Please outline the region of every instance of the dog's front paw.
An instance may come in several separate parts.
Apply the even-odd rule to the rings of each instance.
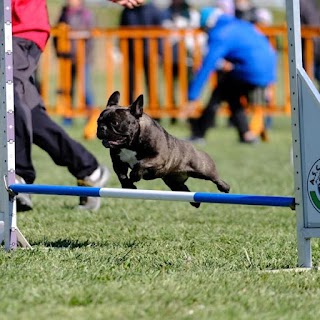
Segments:
[[[199,208],[201,203],[194,202],[190,202],[191,205],[196,208]]]
[[[137,189],[137,187],[132,183],[127,185],[125,185],[127,186],[122,188],[129,189]]]
[[[137,189],[137,187],[132,183],[134,182],[132,182],[128,179],[125,181],[121,182],[121,184],[122,188],[127,189]]]
[[[130,173],[130,180],[133,182],[137,182],[141,180],[141,175],[139,170],[132,170]]]

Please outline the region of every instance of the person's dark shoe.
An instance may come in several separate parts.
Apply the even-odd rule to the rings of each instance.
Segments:
[[[80,186],[86,186],[102,188],[107,182],[109,180],[110,174],[109,170],[105,167],[103,166],[99,166],[91,175],[86,177],[82,180],[78,180],[77,183]],[[80,202],[78,208],[78,209],[83,210],[91,210],[95,211],[99,209],[101,204],[101,198],[99,197],[80,197]]]
[[[263,142],[268,142],[269,140],[269,136],[267,130],[263,130],[260,134],[260,137]]]
[[[243,134],[240,138],[240,142],[243,143],[250,144],[254,144],[259,142],[259,138],[254,134],[250,131],[247,131],[247,132]]]
[[[171,118],[170,121],[171,125],[175,125],[177,122],[177,118]]]
[[[31,195],[29,194],[19,193],[16,197],[17,212],[24,212],[32,210],[33,206],[32,204]],[[26,184],[25,180],[21,177],[17,175],[16,175],[15,179],[15,183],[18,184]]]
[[[73,124],[73,118],[68,117],[64,117],[62,121],[62,125],[66,127],[71,127]]]

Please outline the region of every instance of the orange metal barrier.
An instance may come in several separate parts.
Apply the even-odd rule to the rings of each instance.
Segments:
[[[184,110],[187,104],[188,78],[188,66],[187,61],[193,61],[192,69],[196,70],[201,65],[202,55],[201,38],[204,34],[199,30],[175,30],[160,28],[142,28],[95,29],[90,32],[84,31],[70,31],[66,25],[62,25],[52,29],[51,40],[56,36],[58,51],[67,53],[57,58],[51,43],[47,47],[42,58],[39,76],[42,96],[49,112],[69,118],[79,116],[89,116],[91,112],[96,116],[97,110],[88,110],[85,105],[84,72],[85,55],[85,41],[90,37],[94,38],[95,48],[95,59],[93,67],[93,84],[97,101],[97,109],[103,107],[111,93],[115,90],[119,90],[121,94],[121,105],[129,105],[129,78],[128,74],[129,62],[129,41],[133,41],[135,56],[134,60],[135,96],[144,93],[146,102],[145,111],[153,117],[158,118],[168,117],[178,118],[187,113],[192,117],[197,117],[201,112],[202,105],[206,103],[206,93],[193,110]],[[259,27],[277,50],[279,63],[277,83],[270,87],[270,104],[265,112],[290,114],[290,101],[288,47],[286,25],[267,27]],[[302,27],[302,36],[305,41],[304,51],[306,72],[313,78],[313,38],[320,35],[320,28]],[[70,50],[70,39],[76,41],[77,51],[76,61],[77,67],[76,95],[73,103],[70,96],[71,84],[71,62],[67,55]],[[147,38],[149,42],[149,58],[148,62],[149,74],[148,87],[144,81],[144,71],[143,42]],[[173,40],[178,42],[179,61],[177,79],[174,79],[172,65],[173,61],[172,48]],[[210,92],[217,82],[214,74],[205,91]],[[188,51],[185,39],[193,39],[194,46],[192,52]],[[87,128],[85,136],[89,138],[94,133]]]

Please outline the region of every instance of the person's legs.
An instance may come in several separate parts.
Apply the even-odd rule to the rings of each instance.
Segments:
[[[228,80],[222,77],[217,86],[213,91],[207,104],[203,111],[202,115],[197,119],[190,119],[189,121],[191,125],[192,136],[194,137],[203,138],[210,127],[212,127],[213,119],[216,114],[221,102],[225,99],[225,93],[229,87],[228,84]]]
[[[247,117],[245,113],[245,111],[242,105],[241,106],[240,97],[242,96],[237,96],[233,94],[232,94],[228,100],[229,105],[232,113],[232,121],[238,131],[239,137],[242,142],[243,142],[245,133],[249,131],[249,127]]]
[[[249,130],[248,120],[244,108],[241,103],[241,96],[247,96],[252,86],[246,83],[233,78],[230,72],[221,75],[217,86],[213,92],[209,101],[200,118],[191,121],[192,133],[193,137],[203,138],[210,127],[212,126],[212,119],[217,111],[221,102],[224,101],[228,102],[231,110],[232,121],[239,133],[240,141],[245,142],[251,142],[256,141]]]
[[[38,146],[49,154],[52,159],[57,165],[67,167],[69,171],[77,180],[77,184],[80,186],[86,186],[103,187],[109,178],[109,172],[107,168],[99,165],[95,157],[79,143],[74,140],[58,125],[52,120],[41,106],[36,106],[32,111],[33,134],[34,144]],[[100,198],[84,197],[80,197],[80,202],[79,209],[86,209],[97,210],[100,206]]]
[[[150,106],[150,72],[149,63],[149,59],[146,52],[144,54],[144,59],[143,63],[144,67],[144,81],[147,93],[147,100]],[[160,122],[161,118],[155,117],[152,118],[158,122]],[[132,102],[131,100],[131,104],[137,97],[134,96]]]
[[[179,75],[178,71],[179,71],[177,62],[173,61],[172,68],[172,85],[173,83],[172,89],[172,93],[173,99],[172,103],[175,108],[178,104],[179,100],[179,94],[175,94],[179,92],[178,84],[179,80],[178,77]],[[172,117],[170,122],[172,123],[170,124],[176,124],[178,118]]]
[[[240,142],[246,142],[251,143],[256,141],[256,137],[250,132],[249,128],[248,119],[244,107],[241,102],[241,97],[246,96],[248,99],[249,92],[255,87],[251,85],[236,79],[232,80],[231,78],[229,85],[231,86],[229,88],[230,92],[226,100],[230,107],[232,115],[232,120],[238,132]]]
[[[76,84],[77,72],[77,68],[76,63],[72,63],[71,66],[71,82],[70,93],[71,105],[74,106],[75,102],[75,94]]]
[[[24,179],[28,183],[33,183],[35,179],[36,175],[32,162],[31,153],[31,148],[33,140],[31,108],[38,104],[42,101],[35,84],[34,77],[36,68],[41,52],[40,50],[33,42],[19,38],[13,37],[13,61],[14,93],[14,98],[15,110],[14,114],[15,120],[15,133],[16,165],[16,173]]]
[[[31,107],[41,102],[34,78],[36,67],[38,61],[41,53],[38,47],[30,41],[19,38],[13,37],[13,61],[14,93],[14,98],[15,110],[14,114],[15,122],[15,163],[16,183],[33,183],[36,177],[36,173],[32,163],[31,148],[33,140],[32,133],[32,124]],[[31,195],[19,193],[17,196],[17,211],[27,211],[32,209]]]
[[[15,126],[15,144],[16,174],[20,176],[24,179],[26,183],[33,183],[36,177],[35,169],[34,168],[31,157],[32,135],[32,129],[31,110],[27,106],[23,106],[20,99],[18,95],[15,94],[15,110],[14,114]]]
[[[320,65],[319,63],[315,63],[314,68],[314,76],[318,83],[318,87],[320,83]]]
[[[129,59],[128,66],[128,76],[129,84],[128,82],[129,94],[129,103],[132,103],[134,100],[135,99],[134,94],[135,81],[134,68],[134,60]]]
[[[197,138],[204,138],[207,131],[211,126],[212,128],[212,119],[216,113],[220,103],[221,102],[219,94],[219,91],[215,90],[214,90],[211,95],[210,99],[203,111],[202,115],[197,119],[189,119],[190,125],[191,125],[192,137],[196,139]]]
[[[100,166],[94,156],[78,143],[69,137],[64,130],[53,121],[51,119],[42,107],[43,103],[36,86],[33,78],[41,52],[37,46],[31,41],[17,38],[13,38],[13,44],[15,107],[15,118],[16,124],[15,128],[17,157],[16,155],[16,171],[17,175],[23,178],[22,183],[33,183],[35,179],[35,171],[33,167],[31,155],[31,147],[33,142],[49,154],[57,165],[65,166],[69,169],[70,173],[78,179],[78,184],[83,185],[101,187],[105,184],[109,176],[108,170]],[[80,198],[81,209],[97,209],[100,205],[100,198]],[[32,204],[30,199],[30,204],[27,210],[31,210]],[[20,200],[17,196],[17,202]]]
[[[85,66],[85,99],[86,107],[91,110],[94,105],[94,97],[91,80],[91,67],[89,63],[86,63]]]
[[[71,108],[74,108],[75,102],[76,104],[75,93],[76,85],[77,69],[76,64],[73,62],[72,61],[71,68],[71,83],[70,90],[68,93],[70,96]],[[71,126],[73,123],[73,119],[71,115],[65,115],[62,120],[62,124],[67,127],[67,126]]]
[[[80,144],[74,140],[56,123],[52,120],[44,109],[39,105],[32,109],[33,140],[34,144],[38,146],[49,154],[56,165],[67,167],[71,174],[78,179],[82,179],[87,176],[88,176],[98,167],[98,163],[95,157]]]
[[[23,106],[17,94],[15,94],[15,113],[14,111],[15,126],[15,183],[23,184],[28,183],[28,184],[33,183],[36,177],[36,173],[32,162],[31,155],[32,138],[31,117],[31,110],[27,106]],[[17,211],[21,212],[26,211],[32,210],[32,202],[30,194],[25,194],[19,193],[17,196]]]

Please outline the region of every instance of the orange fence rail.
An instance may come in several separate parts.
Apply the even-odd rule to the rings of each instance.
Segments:
[[[92,37],[94,42],[93,85],[96,98],[96,106],[104,107],[106,100],[114,90],[119,90],[121,94],[121,104],[126,105],[130,104],[129,97],[129,46],[133,45],[134,55],[134,73],[135,85],[134,89],[135,97],[144,92],[146,101],[144,110],[153,117],[158,118],[168,117],[177,118],[184,114],[187,101],[189,64],[191,60],[193,70],[197,69],[201,63],[203,52],[202,45],[203,33],[199,30],[175,30],[160,28],[142,28],[94,29],[90,32],[86,31],[70,31],[66,25],[61,25],[52,29],[51,39],[56,38],[57,49],[64,54],[57,58],[53,44],[49,43],[42,58],[40,69],[38,74],[41,93],[49,112],[66,117],[87,116],[94,111],[86,109],[85,100],[84,74],[85,54],[85,41]],[[278,81],[270,88],[271,98],[267,112],[274,113],[290,114],[289,64],[288,57],[287,31],[285,25],[268,27],[259,27],[278,51]],[[308,27],[302,27],[302,36],[305,44],[304,49],[305,69],[311,78],[313,78],[313,38],[320,36],[320,28]],[[68,56],[71,46],[71,40],[76,42],[76,63],[77,67],[75,96],[73,102],[70,95],[71,85],[71,62]],[[174,42],[178,44],[178,55],[179,59],[176,79],[173,73],[173,55],[172,50]],[[189,116],[196,117],[200,115],[202,106],[206,103],[207,97],[205,92],[203,96]],[[147,38],[149,46],[149,52],[147,64],[148,70],[148,76],[144,74],[144,65],[143,46]],[[214,74],[205,91],[209,93],[216,84],[216,78]],[[186,38],[193,43],[193,51],[189,52]],[[144,77],[148,77],[148,86],[144,82]]]

